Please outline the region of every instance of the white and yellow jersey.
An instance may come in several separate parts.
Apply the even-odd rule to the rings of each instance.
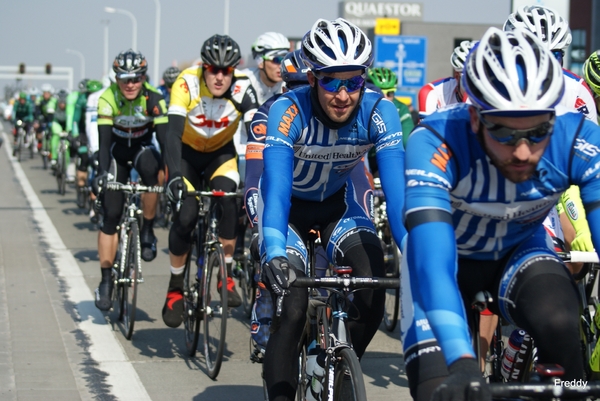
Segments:
[[[202,67],[194,66],[183,71],[172,86],[171,97],[168,114],[186,117],[186,121],[181,141],[199,152],[207,153],[215,151],[231,141],[241,120],[249,124],[258,106],[256,93],[247,76],[236,70],[230,90],[221,97],[214,97],[210,92],[202,76]]]

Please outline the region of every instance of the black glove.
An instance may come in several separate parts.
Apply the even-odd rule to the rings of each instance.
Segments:
[[[181,176],[174,176],[169,182],[167,186],[167,196],[170,201],[174,205],[174,210],[177,203],[181,200],[185,193],[186,187],[184,182]]]
[[[92,184],[92,191],[97,197],[100,190],[100,188],[108,182],[108,173],[104,172],[99,174],[93,179]]]
[[[283,257],[276,257],[263,265],[261,276],[261,280],[271,292],[278,296],[283,295],[287,295],[290,284],[296,280],[296,275],[294,269],[290,266],[287,258]]]
[[[479,363],[476,359],[468,358],[464,358],[456,361],[449,366],[449,375],[445,380],[434,392],[432,398],[433,401],[455,401],[459,400],[472,401],[491,401],[491,393],[479,367]]]

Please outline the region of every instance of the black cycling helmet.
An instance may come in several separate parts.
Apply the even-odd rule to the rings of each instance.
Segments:
[[[145,75],[147,71],[147,63],[145,57],[140,53],[130,49],[119,53],[115,59],[113,65],[113,70],[116,74],[116,78],[131,77],[138,75]]]
[[[88,81],[89,83],[89,79],[85,78],[86,79],[81,80],[78,85],[78,89],[80,93],[85,93],[88,91],[87,86]]]
[[[304,64],[301,55],[303,51],[299,49],[288,53],[284,58],[281,64],[281,77],[286,83],[286,87],[292,89],[299,86],[308,85],[307,73],[308,69]]]
[[[163,74],[163,78],[165,86],[170,87],[171,87],[181,72],[178,67],[172,66],[166,69]]]
[[[203,62],[209,65],[220,67],[234,67],[241,61],[241,51],[237,42],[227,35],[214,35],[203,43],[200,54]]]

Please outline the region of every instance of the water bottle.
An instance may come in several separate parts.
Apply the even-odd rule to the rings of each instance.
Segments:
[[[531,348],[533,347],[531,336],[525,332],[519,350],[515,355],[511,374],[510,375],[510,381],[522,381],[523,377],[524,370],[527,368],[526,363],[528,358],[528,354],[532,352]]]
[[[515,360],[515,356],[519,351],[523,342],[526,332],[520,329],[514,329],[509,338],[508,343],[503,355],[502,362],[501,373],[505,380],[510,380],[511,374]]]
[[[315,347],[313,350],[309,351],[309,355],[307,359],[306,369],[309,380],[308,386],[306,390],[306,401],[322,401],[321,396],[323,388],[322,382],[325,374],[325,367],[326,353],[319,347]]]

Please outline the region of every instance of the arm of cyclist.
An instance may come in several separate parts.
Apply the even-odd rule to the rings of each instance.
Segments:
[[[579,251],[593,251],[594,249],[584,207],[581,200],[579,188],[576,186],[571,186],[568,190],[563,193],[560,199],[559,206],[559,216],[561,209],[572,225],[575,232],[575,237],[570,244],[572,250]]]
[[[406,234],[406,230],[403,223],[403,213],[405,198],[405,186],[404,175],[397,172],[404,172],[404,162],[405,154],[402,139],[402,129],[397,111],[393,103],[381,100],[372,114],[370,131],[376,137],[372,138],[376,148],[376,156],[380,178],[387,204],[395,207],[387,207],[387,213],[393,236],[396,243],[401,245]]]
[[[270,262],[275,258],[282,258],[287,259],[286,248],[288,222],[292,189],[294,155],[293,144],[300,134],[302,130],[301,118],[298,114],[298,106],[290,99],[284,95],[277,100],[270,108],[267,129],[266,145],[263,152],[264,164],[264,169],[260,187],[260,195],[264,204],[264,211],[258,218],[266,251],[266,261]],[[280,287],[289,288],[289,282],[284,281]],[[263,271],[272,267],[268,262]]]

